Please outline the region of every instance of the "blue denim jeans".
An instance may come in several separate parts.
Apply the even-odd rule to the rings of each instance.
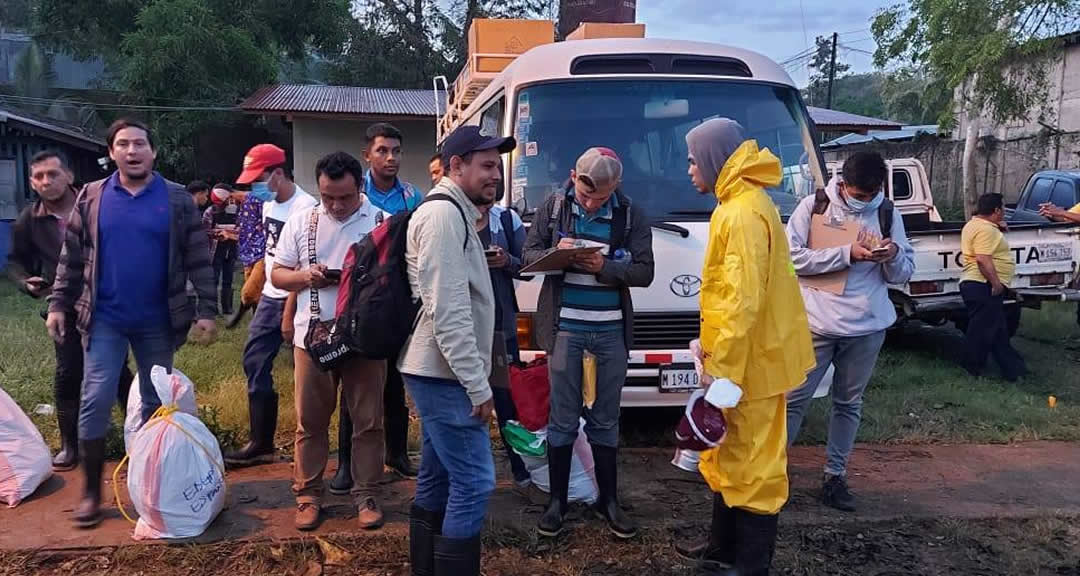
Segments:
[[[812,397],[831,363],[836,367],[831,387],[832,406],[826,452],[825,474],[844,476],[860,423],[863,394],[871,377],[881,348],[885,339],[885,330],[871,334],[857,337],[831,337],[814,334],[813,341],[817,365],[810,373],[802,386],[788,394],[787,423],[789,445],[796,440]]]
[[[120,330],[103,321],[94,320],[91,324],[88,345],[85,352],[83,384],[79,420],[79,438],[83,440],[93,440],[105,437],[111,417],[111,408],[117,397],[117,389],[130,347],[134,354],[137,367],[142,405],[142,418],[145,423],[161,404],[150,378],[151,367],[161,365],[171,372],[173,365],[174,342],[171,328],[167,326],[134,330]]]
[[[584,414],[586,435],[589,443],[609,447],[618,447],[621,392],[626,378],[628,355],[622,330],[602,332],[558,332],[553,350],[549,358],[550,404],[548,443],[556,447],[572,445],[577,437],[580,419]],[[597,366],[596,398],[592,409],[583,407],[583,357],[586,350],[596,356]]]
[[[425,510],[432,512],[446,511],[441,532],[445,538],[466,539],[479,535],[483,529],[489,498],[495,487],[495,472],[487,423],[471,416],[472,405],[462,386],[455,380],[440,379],[403,374],[405,383],[422,421],[422,439],[421,462],[415,490],[415,504]]]
[[[281,326],[285,303],[285,299],[275,299],[261,296],[249,328],[249,335],[244,347],[243,358],[243,367],[248,380],[248,391],[249,399],[268,400],[275,397],[272,375],[273,364],[283,342]]]

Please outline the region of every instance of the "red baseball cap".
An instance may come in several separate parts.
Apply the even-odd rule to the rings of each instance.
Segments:
[[[272,167],[283,165],[286,161],[286,155],[284,150],[272,144],[259,144],[250,149],[243,159],[243,170],[236,182],[240,184],[249,184],[257,180],[263,172]]]

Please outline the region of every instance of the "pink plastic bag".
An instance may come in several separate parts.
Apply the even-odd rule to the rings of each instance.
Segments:
[[[34,493],[40,485],[52,475],[51,455],[49,449],[37,428],[6,392],[0,387],[0,502],[14,507]]]

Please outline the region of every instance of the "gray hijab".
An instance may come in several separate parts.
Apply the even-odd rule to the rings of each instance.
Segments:
[[[698,167],[709,189],[714,189],[719,175],[728,159],[746,139],[741,125],[736,121],[726,118],[713,118],[695,127],[687,133],[686,140],[689,154]]]

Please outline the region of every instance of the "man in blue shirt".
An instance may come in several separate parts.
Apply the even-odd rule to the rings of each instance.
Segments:
[[[122,119],[111,125],[107,139],[110,156],[119,169],[107,179],[88,184],[80,193],[69,221],[52,292],[46,324],[53,339],[62,341],[66,333],[66,315],[75,312],[85,351],[83,386],[79,422],[80,451],[85,477],[85,493],[75,512],[75,524],[84,529],[101,523],[101,484],[105,452],[105,437],[119,380],[129,346],[133,350],[138,368],[143,422],[147,421],[161,404],[150,378],[150,369],[156,364],[172,370],[174,351],[183,344],[193,320],[198,317],[197,328],[212,339],[215,329],[216,302],[206,230],[186,188],[169,181],[153,170],[156,153],[149,130],[143,123]],[[198,295],[197,306],[189,298],[186,287],[190,281]]]
[[[364,177],[364,192],[373,205],[391,215],[415,209],[423,199],[423,195],[411,184],[401,181],[398,177],[402,155],[402,133],[395,127],[386,123],[375,123],[367,129],[364,159],[369,168]],[[384,426],[387,466],[405,478],[416,478],[417,471],[408,456],[407,450],[409,414],[405,398],[404,383],[397,369],[397,358],[390,358],[387,363],[388,368],[384,393]],[[336,494],[348,494],[352,484],[349,461],[352,432],[352,424],[344,403],[339,413],[339,469],[330,484],[330,492]]]

